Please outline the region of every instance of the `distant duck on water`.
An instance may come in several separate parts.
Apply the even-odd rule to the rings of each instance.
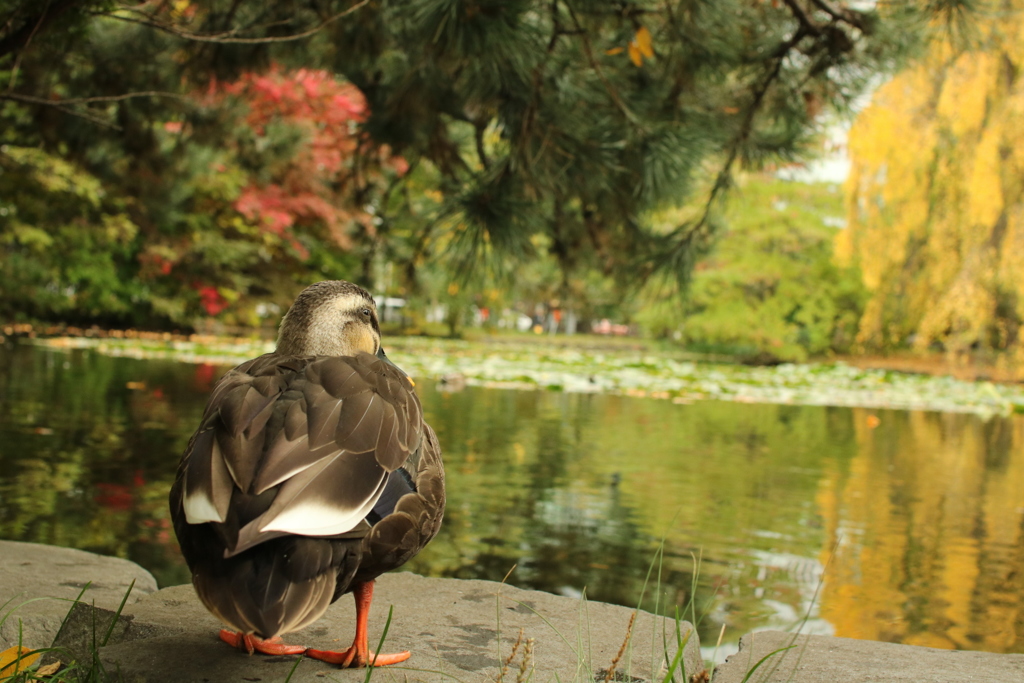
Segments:
[[[385,357],[374,302],[368,291],[345,281],[324,281],[304,289],[282,321],[276,351],[248,361],[228,372],[215,386],[200,425],[186,448],[170,496],[170,509],[179,543],[193,575],[193,584],[203,604],[232,630],[221,630],[221,640],[252,653],[299,654],[343,666],[388,665],[406,660],[411,653],[375,654],[368,647],[367,621],[375,578],[411,559],[439,530],[445,504],[444,475],[437,437],[424,421],[413,381]],[[330,604],[349,591],[356,601],[356,631],[352,647],[335,653],[282,644],[277,635],[299,630],[320,618]]]

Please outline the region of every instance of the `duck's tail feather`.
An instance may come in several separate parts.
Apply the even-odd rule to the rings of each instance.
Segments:
[[[316,553],[319,549],[289,544],[288,552],[260,553],[250,551],[222,561],[214,572],[195,571],[192,581],[202,602],[220,620],[237,631],[267,638],[298,630],[319,619],[339,593],[339,581],[347,583],[354,569],[347,571],[345,557],[334,557],[329,542],[320,541],[324,552]],[[313,550],[313,555],[325,555],[322,559],[308,557]]]

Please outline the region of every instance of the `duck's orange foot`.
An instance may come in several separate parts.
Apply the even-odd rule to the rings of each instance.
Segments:
[[[279,637],[263,639],[253,635],[230,631],[222,629],[219,633],[220,639],[231,646],[249,653],[259,652],[263,654],[274,655],[283,655],[302,654],[306,651],[306,647],[284,645]]]
[[[412,654],[408,651],[392,654],[377,654],[367,649],[361,652],[355,646],[343,651],[324,651],[312,649],[307,649],[304,654],[308,657],[347,668],[365,667],[369,665],[377,667],[391,665],[406,661]]]

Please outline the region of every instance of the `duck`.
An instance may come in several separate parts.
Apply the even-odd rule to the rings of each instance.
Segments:
[[[445,507],[444,470],[437,435],[425,421],[414,382],[384,354],[374,299],[366,289],[346,281],[329,279],[304,288],[282,319],[275,350],[229,370],[214,386],[199,425],[184,451],[168,500],[173,526],[199,599],[226,627],[219,632],[220,639],[238,649],[272,655],[299,654],[343,667],[382,666],[406,661],[411,652],[384,654],[369,650],[367,625],[376,578],[413,558],[439,531]],[[313,624],[344,594],[353,593],[356,607],[355,636],[348,650],[329,651],[285,644],[280,636]]]

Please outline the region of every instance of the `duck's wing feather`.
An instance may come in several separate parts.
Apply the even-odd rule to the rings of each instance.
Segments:
[[[362,535],[368,530],[363,522],[387,487],[389,474],[407,462],[420,446],[423,436],[422,409],[407,377],[393,365],[374,356],[301,358],[268,355],[246,363],[228,373],[216,386],[199,429],[182,460],[182,508],[188,524],[212,522],[222,526],[229,556],[285,533],[312,536]]]

